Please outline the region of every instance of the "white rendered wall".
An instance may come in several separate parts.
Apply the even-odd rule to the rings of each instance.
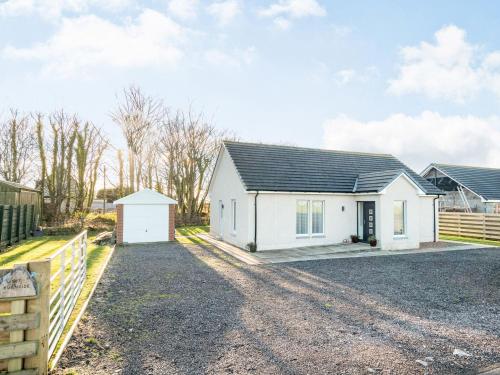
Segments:
[[[250,196],[245,190],[233,162],[228,154],[227,150],[223,149],[214,173],[209,191],[210,205],[210,233],[215,237],[237,246],[243,248],[252,240],[249,237],[249,218],[252,218],[253,224],[253,211],[249,213]],[[233,232],[231,225],[231,200],[236,199],[236,232]],[[224,204],[224,209],[221,228],[220,211],[220,200]]]
[[[436,199],[436,207],[434,207],[434,196],[421,196],[420,199],[420,242],[430,242],[434,241],[434,220],[436,223],[436,233],[439,234],[438,226],[437,211],[438,207],[438,202]],[[438,238],[438,236],[435,237]]]
[[[260,193],[258,197],[258,222],[257,245],[258,251],[276,249],[341,243],[357,231],[356,197],[346,195],[306,194]],[[324,200],[324,235],[311,235],[304,237],[296,235],[296,208],[297,200]],[[344,211],[341,210],[344,205]]]
[[[421,201],[418,191],[405,177],[401,176],[392,183],[380,197],[380,205],[379,212],[381,216],[379,221],[380,231],[379,237],[380,245],[383,250],[395,250],[417,248],[420,246],[420,231],[421,223],[420,219]],[[393,208],[395,200],[401,200],[406,201],[406,235],[403,237],[394,236],[394,212]]]

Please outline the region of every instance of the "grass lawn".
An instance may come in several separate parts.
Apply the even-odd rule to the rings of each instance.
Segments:
[[[186,244],[207,244],[207,242],[197,237],[196,235],[202,233],[208,233],[210,228],[209,226],[185,226],[176,228],[176,239],[179,243]]]
[[[210,228],[209,226],[184,226],[176,228],[176,236],[193,236],[200,233],[208,233]]]
[[[48,257],[76,235],[65,235],[63,236],[44,236],[30,239],[25,241],[0,255],[0,268],[7,268],[17,264],[27,262],[33,260],[43,259]],[[87,252],[87,276],[82,289],[71,316],[59,341],[58,347],[62,342],[67,332],[78,315],[84,303],[88,297],[107,258],[111,250],[111,246],[100,246],[90,243],[96,235],[89,233]],[[56,272],[60,266],[60,257],[56,257],[51,264],[51,273]],[[58,279],[56,278],[51,286],[52,291],[57,288]],[[71,250],[70,248],[67,254],[70,254]],[[70,264],[66,268],[69,271]]]
[[[443,240],[456,241],[474,243],[479,244],[483,244],[496,246],[500,246],[500,241],[486,240],[476,238],[466,237],[455,236],[445,235],[440,235],[439,238]]]

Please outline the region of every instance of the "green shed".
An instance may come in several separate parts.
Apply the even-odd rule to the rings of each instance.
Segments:
[[[41,204],[42,204],[40,191],[14,182],[0,180],[0,248],[10,245],[30,236],[38,225],[41,211]]]

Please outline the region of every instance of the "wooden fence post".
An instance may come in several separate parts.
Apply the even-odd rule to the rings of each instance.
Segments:
[[[12,240],[12,236],[13,218],[13,206],[11,205],[9,206],[8,221],[8,244],[11,245],[13,244]]]
[[[41,260],[28,263],[29,271],[34,272],[39,290],[39,298],[28,301],[27,310],[28,313],[40,313],[40,321],[39,328],[26,331],[26,340],[39,340],[37,356],[25,359],[25,368],[38,368],[38,374],[43,375],[47,375],[48,371],[48,349],[50,294],[50,260]]]
[[[19,205],[15,208],[17,208],[17,215],[16,226],[17,242],[20,242],[21,240],[21,223],[22,215],[21,206]]]
[[[28,225],[28,206],[29,205],[25,204],[22,209],[23,209],[23,218],[24,216],[23,227],[24,237],[26,240],[29,236]]]
[[[3,238],[2,237],[3,230],[4,212],[4,206],[2,205],[0,205],[0,248],[1,250]]]

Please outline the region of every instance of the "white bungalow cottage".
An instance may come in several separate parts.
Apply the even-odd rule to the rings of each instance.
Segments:
[[[335,244],[347,241],[356,233],[363,242],[372,236],[376,236],[380,249],[397,249],[418,248],[421,242],[435,241],[437,237],[437,199],[441,191],[391,155],[338,151],[225,141],[221,148],[209,188],[211,207],[211,235],[245,249],[249,243],[255,243],[258,251]]]

